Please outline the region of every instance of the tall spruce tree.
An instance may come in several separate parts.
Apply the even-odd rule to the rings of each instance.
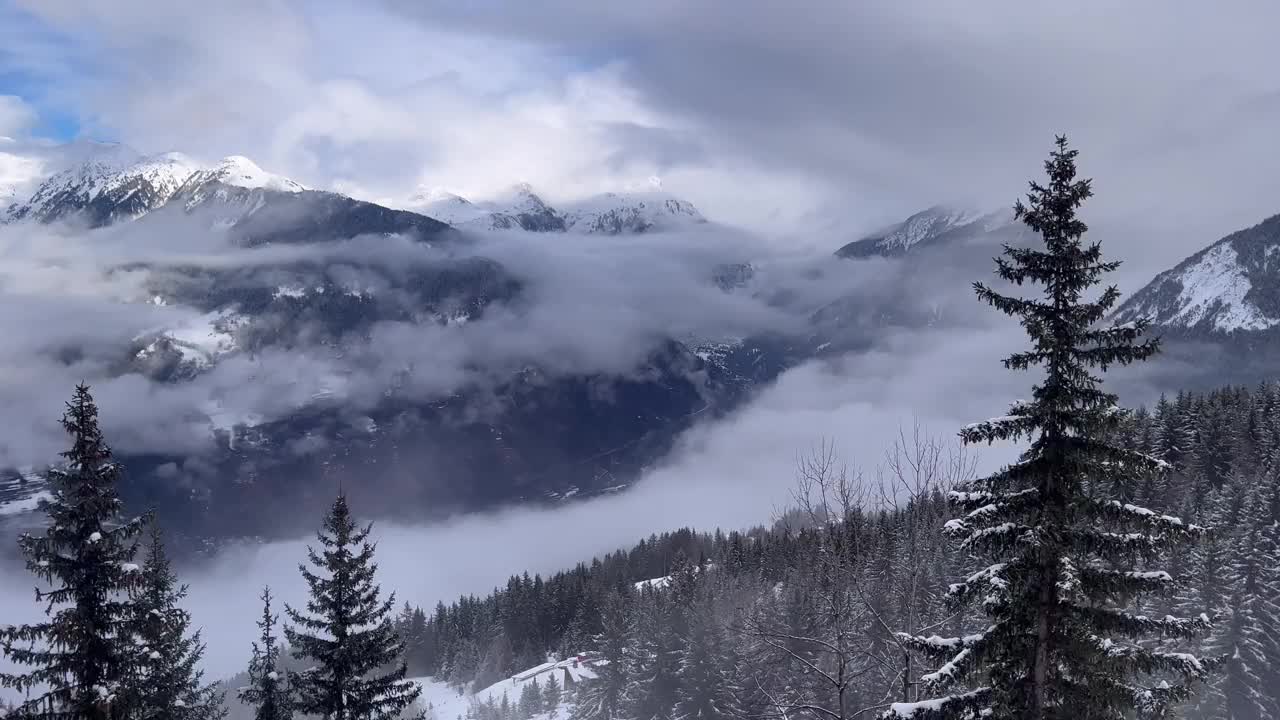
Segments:
[[[403,644],[396,633],[393,620],[394,594],[380,601],[380,587],[373,581],[378,567],[373,560],[376,546],[368,540],[372,525],[359,528],[352,517],[345,496],[340,494],[333,504],[318,535],[321,551],[308,546],[308,559],[314,570],[303,564],[299,566],[311,594],[305,612],[286,605],[286,613],[295,626],[286,626],[285,633],[296,657],[314,661],[316,666],[291,678],[299,712],[332,720],[381,720],[397,717],[420,696],[420,686],[405,680],[407,668],[403,659]]]
[[[262,615],[257,624],[261,634],[252,646],[252,654],[248,669],[249,684],[238,692],[238,697],[242,702],[254,707],[254,720],[292,720],[293,715],[292,696],[282,676],[280,661],[281,648],[274,630],[279,618],[272,611],[272,595],[269,587],[264,587],[261,597],[263,605]]]
[[[20,706],[19,713],[24,718],[96,720],[131,716],[125,699],[139,654],[131,632],[134,621],[129,593],[142,576],[133,561],[144,519],[123,520],[116,485],[120,472],[98,426],[98,411],[87,385],[80,384],[61,421],[73,445],[63,454],[65,465],[48,473],[52,499],[40,503],[50,522],[43,535],[23,535],[19,542],[28,569],[50,587],[36,589],[36,601],[46,604],[46,622],[0,629],[0,644],[11,663],[34,668],[28,672],[0,673],[0,685],[26,693],[37,692]]]
[[[717,620],[716,607],[711,597],[704,592],[691,609],[688,630],[682,640],[678,655],[682,682],[678,691],[674,714],[676,720],[729,720],[743,715],[740,699],[743,692],[735,676],[737,657],[724,629]]]
[[[625,602],[621,595],[612,592],[604,601],[602,611],[603,632],[596,638],[595,643],[604,662],[596,667],[597,676],[578,685],[576,690],[571,720],[613,720],[629,716],[624,712],[625,694],[631,672],[627,662],[628,641],[631,636]],[[568,692],[571,687],[567,681],[563,692]]]
[[[681,685],[679,648],[681,637],[676,628],[684,629],[686,618],[676,606],[667,588],[655,589],[644,590],[636,601],[635,620],[629,628],[630,634],[626,642],[624,666],[627,670],[627,685],[623,693],[623,716],[637,720],[672,720]]]
[[[179,585],[164,548],[163,536],[158,524],[153,521],[141,580],[134,592],[134,628],[140,650],[130,694],[135,717],[141,720],[218,720],[226,715],[222,694],[215,684],[204,684],[200,663],[204,650],[199,631],[190,634],[191,615],[178,604],[187,595],[187,587]]]
[[[1168,544],[1201,536],[1203,529],[1125,502],[1105,492],[1107,488],[1140,484],[1130,478],[1164,469],[1161,462],[1109,442],[1123,416],[1093,371],[1146,359],[1158,349],[1156,340],[1140,341],[1146,322],[1098,327],[1120,295],[1112,285],[1091,301],[1084,294],[1119,263],[1103,260],[1099,244],[1081,242],[1087,228],[1075,211],[1091,194],[1090,180],[1076,179],[1076,151],[1060,136],[1045,166],[1048,184],[1031,183],[1027,201],[1015,204],[1016,216],[1045,241],[1043,249],[1005,246],[996,274],[1010,283],[1043,285],[1042,299],[1005,295],[981,283],[974,284],[979,298],[1020,321],[1033,347],[1007,357],[1003,364],[1013,371],[1043,366],[1045,375],[1032,391],[1032,401],[1015,403],[1006,416],[965,427],[960,436],[967,444],[1024,439],[1030,444],[1018,461],[951,494],[964,515],[946,525],[967,552],[989,558],[992,563],[949,589],[952,601],[977,604],[987,617],[987,626],[974,634],[953,638],[902,635],[899,639],[944,664],[922,679],[927,690],[943,695],[924,701],[894,704],[887,715],[925,720],[940,718],[1125,718],[1134,711],[1161,716],[1170,705],[1189,696],[1195,682],[1204,678],[1212,663],[1141,640],[1154,636],[1189,639],[1209,628],[1209,618],[1148,617],[1128,610],[1130,601],[1141,594],[1164,591],[1173,580],[1167,572],[1145,568]]]

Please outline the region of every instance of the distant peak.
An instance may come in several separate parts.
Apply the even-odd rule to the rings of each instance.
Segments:
[[[261,168],[255,163],[247,157],[240,155],[231,155],[223,158],[218,165],[219,168],[224,168],[242,170],[250,172],[262,172]]]
[[[158,154],[155,158],[158,161],[166,162],[189,165],[196,165],[195,161],[188,156],[180,152],[174,151]]]
[[[410,196],[410,202],[417,204],[453,203],[458,204],[471,204],[467,199],[457,194],[438,186],[420,186],[414,194]]]
[[[223,158],[211,172],[211,178],[225,184],[250,189],[261,188],[286,192],[300,192],[306,188],[292,180],[266,171],[249,158],[241,155],[232,155]]]

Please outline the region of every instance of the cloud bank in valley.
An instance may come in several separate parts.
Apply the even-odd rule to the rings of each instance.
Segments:
[[[918,422],[926,434],[947,442],[977,407],[992,415],[1003,412],[1005,401],[1022,395],[1026,384],[997,367],[998,354],[1016,343],[1017,329],[997,325],[983,330],[937,334],[902,333],[876,352],[831,363],[812,362],[789,371],[748,406],[721,421],[698,426],[684,437],[676,451],[629,491],[551,509],[518,508],[463,516],[431,526],[377,525],[383,588],[397,591],[399,599],[429,607],[464,593],[484,593],[518,571],[553,573],[599,553],[629,546],[649,533],[688,526],[738,528],[766,522],[791,502],[796,457],[826,439],[834,442],[842,458],[871,477],[900,432]],[[232,549],[184,576],[191,584],[189,607],[206,631],[209,670],[215,677],[241,671],[252,636],[257,587],[269,583],[286,602],[302,602],[305,590],[296,571],[306,540]],[[27,577],[8,576],[0,603],[11,622],[37,611],[25,590]],[[990,468],[1011,458],[1012,448],[997,447],[979,450],[980,467]],[[513,542],[511,538],[536,538],[536,542]]]
[[[684,341],[736,339],[764,332],[793,332],[803,327],[809,312],[839,295],[885,287],[887,276],[870,265],[841,262],[822,252],[782,253],[758,236],[711,225],[695,231],[627,237],[555,236],[495,233],[452,248],[433,248],[406,237],[363,237],[343,242],[301,246],[235,247],[220,233],[162,212],[140,221],[82,233],[66,226],[0,225],[1,329],[9,339],[0,350],[0,405],[13,432],[0,445],[0,466],[38,465],[51,459],[63,443],[56,416],[69,388],[82,379],[94,385],[109,435],[119,448],[132,451],[194,451],[211,438],[209,416],[269,419],[287,414],[323,392],[337,395],[356,412],[380,402],[394,381],[399,396],[415,399],[443,397],[463,387],[498,383],[530,365],[552,374],[628,373],[666,337]],[[489,257],[522,286],[514,298],[489,305],[480,319],[447,325],[422,319],[379,319],[360,335],[323,342],[295,319],[287,329],[297,339],[223,357],[189,381],[157,383],[127,364],[139,337],[162,330],[209,333],[207,308],[164,299],[174,288],[191,287],[200,302],[202,283],[290,292],[297,270],[414,313],[413,272],[462,260]],[[724,292],[713,280],[719,267],[748,260],[760,263],[758,291]]]

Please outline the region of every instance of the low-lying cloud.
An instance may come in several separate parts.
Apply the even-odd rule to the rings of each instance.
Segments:
[[[342,242],[243,248],[180,213],[157,212],[143,220],[90,231],[25,224],[0,226],[0,300],[0,330],[8,340],[0,349],[0,415],[13,430],[0,446],[0,466],[39,465],[52,459],[63,442],[56,415],[72,385],[82,380],[93,384],[108,434],[118,448],[129,451],[194,452],[211,439],[210,418],[267,420],[287,415],[319,394],[337,398],[356,411],[377,405],[394,382],[398,395],[419,399],[441,398],[464,387],[500,383],[527,366],[549,374],[625,374],[668,337],[681,341],[732,340],[761,333],[791,333],[803,328],[810,311],[851,291],[873,294],[889,277],[879,265],[839,262],[824,251],[782,254],[757,236],[711,225],[694,231],[617,237],[497,233],[438,249],[405,237],[361,237]],[[421,314],[417,273],[489,257],[521,288],[514,298],[496,298],[477,320],[443,323],[429,317],[377,318],[354,336],[334,338],[308,327],[306,317],[281,317],[278,340],[221,358],[190,380],[155,382],[130,363],[136,339],[161,331],[210,333],[210,298],[227,291],[298,292],[291,278],[325,282],[400,309],[402,314]],[[750,287],[726,293],[713,280],[720,266],[751,260],[761,266]]]
[[[629,491],[553,508],[516,508],[494,513],[465,515],[429,527],[377,524],[379,575],[385,591],[396,591],[399,600],[430,608],[439,600],[450,601],[464,593],[486,593],[514,572],[556,572],[603,552],[629,546],[649,533],[689,526],[702,529],[741,528],[768,522],[791,501],[796,458],[824,441],[832,441],[843,459],[872,476],[901,431],[918,423],[925,434],[949,443],[959,425],[978,419],[972,413],[1001,415],[1007,401],[1024,394],[1025,379],[999,369],[998,356],[1016,342],[1017,328],[1005,325],[977,332],[903,333],[888,343],[885,350],[832,363],[812,362],[789,371],[748,406],[719,421],[698,425],[682,438],[676,451]],[[205,631],[209,674],[222,677],[242,670],[253,634],[258,588],[269,583],[282,599],[296,605],[304,600],[305,588],[297,572],[306,540],[230,549],[208,564],[183,572],[192,592],[187,605]],[[19,591],[28,579],[12,572],[3,585],[16,590],[0,600],[7,621],[32,617],[37,608]],[[987,470],[1012,457],[1013,448],[997,447],[978,450],[979,466]]]

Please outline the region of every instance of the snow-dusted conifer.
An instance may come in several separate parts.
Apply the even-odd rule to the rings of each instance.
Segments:
[[[556,677],[556,673],[552,672],[548,676],[547,680],[542,689],[542,704],[546,712],[554,717],[561,701],[561,689]]]
[[[133,563],[143,525],[142,519],[123,521],[116,485],[120,472],[98,426],[98,411],[87,385],[79,384],[61,422],[72,439],[72,447],[62,454],[66,465],[50,471],[49,482],[53,497],[40,505],[51,521],[43,535],[24,535],[19,542],[28,569],[50,587],[36,589],[36,600],[45,605],[46,622],[0,629],[0,642],[8,659],[15,665],[33,668],[28,672],[0,673],[0,685],[25,693],[34,692],[18,709],[23,718],[102,720],[128,716],[124,695],[138,655],[132,636],[133,615],[128,591],[140,580],[139,567]]]
[[[263,605],[262,615],[257,624],[261,634],[252,646],[252,654],[248,669],[249,684],[238,692],[240,701],[255,708],[254,720],[291,720],[293,715],[292,698],[284,679],[280,661],[281,648],[275,630],[279,616],[272,613],[272,596],[269,587],[264,587],[261,598]]]
[[[1143,360],[1158,350],[1156,341],[1139,342],[1146,322],[1098,327],[1120,295],[1112,285],[1091,302],[1084,294],[1118,263],[1102,260],[1099,243],[1081,243],[1086,227],[1075,211],[1091,194],[1090,181],[1076,179],[1075,152],[1061,136],[1046,165],[1048,185],[1032,182],[1027,204],[1016,203],[1016,216],[1044,239],[1044,249],[1007,247],[996,261],[998,276],[1014,284],[1033,283],[1044,286],[1043,299],[1004,295],[978,282],[978,296],[1004,313],[1018,318],[1032,341],[1032,348],[1009,356],[1004,364],[1013,371],[1042,366],[1046,373],[1028,401],[1015,403],[1007,416],[965,427],[960,436],[969,443],[1027,439],[1031,444],[1018,461],[951,494],[964,515],[946,525],[966,551],[989,558],[990,564],[950,587],[950,597],[959,604],[977,603],[987,617],[986,626],[970,635],[949,638],[902,635],[900,639],[943,664],[921,678],[932,699],[894,704],[887,715],[924,720],[943,718],[1126,718],[1135,710],[1156,715],[1189,695],[1195,682],[1204,679],[1213,663],[1139,641],[1154,636],[1189,639],[1209,628],[1209,618],[1149,617],[1127,609],[1133,597],[1163,590],[1173,581],[1167,572],[1142,567],[1170,544],[1203,534],[1200,528],[1107,495],[1106,488],[1137,486],[1123,478],[1163,470],[1163,463],[1107,442],[1123,416],[1091,370]]]
[[[178,603],[186,596],[187,588],[179,585],[164,548],[162,532],[153,521],[140,583],[135,590],[133,609],[139,655],[129,694],[135,717],[141,720],[218,720],[227,714],[222,703],[223,695],[214,684],[205,684],[199,666],[204,650],[199,631],[189,634],[190,616]]]
[[[675,628],[684,625],[685,615],[677,609],[667,590],[649,589],[643,592],[636,603],[635,616],[626,645],[625,664],[627,671],[627,685],[623,695],[624,716],[636,720],[672,720],[680,688],[679,665],[680,638]]]
[[[294,625],[284,630],[296,658],[312,660],[316,666],[290,677],[296,700],[296,710],[303,714],[318,715],[331,720],[386,720],[397,717],[420,696],[419,685],[405,680],[407,669],[403,659],[403,648],[393,623],[394,594],[380,601],[380,587],[373,581],[378,567],[373,560],[376,546],[368,540],[372,526],[358,527],[352,517],[344,494],[338,496],[325,519],[323,529],[318,535],[321,551],[308,546],[308,558],[312,567],[299,566],[311,596],[304,611],[285,605],[286,613]]]
[[[571,720],[614,720],[625,716],[624,711],[625,694],[630,675],[627,656],[628,642],[631,637],[625,604],[621,595],[611,594],[603,602],[601,619],[604,631],[596,638],[595,644],[604,662],[596,666],[596,678],[578,683],[574,695],[574,707]],[[570,688],[566,682],[565,692]]]
[[[517,706],[518,716],[522,720],[526,720],[543,712],[542,703],[542,687],[535,676],[532,681],[522,685],[520,695]]]
[[[677,720],[729,720],[743,715],[739,699],[742,692],[735,679],[736,658],[724,630],[716,620],[715,606],[711,598],[703,594],[689,614],[688,629],[682,640],[678,653],[680,681],[674,715]]]

